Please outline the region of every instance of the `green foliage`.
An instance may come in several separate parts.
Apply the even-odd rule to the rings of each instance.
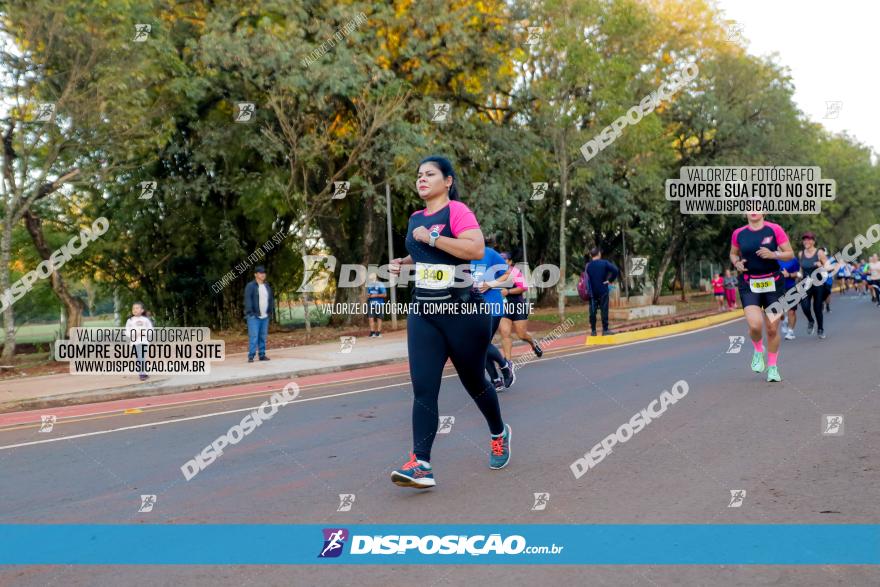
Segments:
[[[63,269],[66,279],[94,281],[105,304],[115,289],[125,303],[142,298],[163,323],[228,326],[240,323],[242,290],[253,274],[246,258],[279,231],[286,237],[261,259],[278,294],[296,292],[303,272],[301,253],[328,252],[344,264],[386,262],[385,181],[392,189],[392,241],[401,257],[408,216],[421,205],[414,189],[416,163],[429,154],[445,154],[456,164],[463,198],[503,249],[522,251],[519,209],[523,214],[531,266],[561,261],[560,232],[564,231],[569,275],[579,272],[585,250],[596,244],[621,263],[624,237],[629,252],[651,257],[650,274],[684,256],[724,261],[730,230],[742,220],[728,216],[684,217],[663,197],[665,181],[686,165],[816,165],[837,182],[838,201],[825,206],[821,216],[789,216],[780,221],[792,233],[811,226],[832,246],[841,245],[880,218],[880,173],[867,148],[848,136],[833,136],[806,120],[793,104],[793,85],[785,69],[729,43],[715,9],[700,0],[521,2],[451,0],[445,3],[270,0],[231,2],[35,0],[2,8],[2,27],[16,39],[22,57],[5,56],[0,66],[28,72],[26,89],[36,101],[58,101],[61,121],[29,155],[32,170],[48,165],[50,179],[75,165],[84,170],[69,192],[53,194],[36,205],[52,248],[102,214],[110,220],[111,230]],[[698,78],[587,163],[579,147],[645,97],[687,61],[699,64]],[[30,267],[39,261],[25,238],[18,234],[13,258]],[[441,125],[429,119],[435,102],[451,103],[451,121]],[[251,122],[235,123],[236,102],[253,102],[257,108]],[[529,200],[532,181],[551,184],[544,201]],[[135,22],[152,24],[148,41],[133,43]],[[350,181],[347,198],[332,200],[333,181]],[[524,45],[529,26],[545,27],[538,45]],[[70,70],[83,71],[74,93],[63,94]],[[158,182],[152,199],[139,199],[143,181]],[[362,13],[369,19],[341,37],[337,34]],[[48,294],[35,292],[29,302],[49,309]],[[232,282],[217,291],[212,286],[232,270]],[[337,302],[358,293],[336,288]]]

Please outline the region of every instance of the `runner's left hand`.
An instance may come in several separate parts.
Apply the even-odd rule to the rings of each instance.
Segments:
[[[765,247],[758,248],[757,255],[761,258],[765,259],[769,259],[776,258],[775,253],[771,251]]]

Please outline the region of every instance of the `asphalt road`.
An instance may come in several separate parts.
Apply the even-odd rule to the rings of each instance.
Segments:
[[[425,493],[391,485],[388,473],[405,461],[410,447],[411,391],[405,374],[303,388],[299,397],[188,482],[179,468],[268,397],[268,392],[238,399],[208,400],[126,414],[114,413],[61,420],[49,434],[29,425],[0,428],[0,523],[316,523],[332,525],[367,523],[563,523],[567,524],[880,523],[880,336],[880,311],[864,298],[835,295],[824,341],[806,335],[802,319],[796,341],[785,342],[779,359],[783,383],[770,384],[749,369],[751,346],[747,340],[741,353],[729,353],[729,337],[747,334],[742,320],[682,335],[610,348],[579,348],[549,353],[519,370],[516,385],[501,396],[503,417],[513,427],[512,464],[500,472],[487,469],[489,442],[486,424],[452,372],[443,380],[440,415],[456,417],[450,433],[438,435],[432,455],[438,487]],[[53,566],[0,568],[0,585],[401,585],[417,580],[420,585],[453,585],[502,580],[504,585],[531,585],[562,581],[584,585],[877,585],[880,572],[875,566],[612,566],[276,567],[242,566],[89,567]],[[578,480],[569,465],[679,380],[687,381],[689,393]],[[844,415],[843,435],[822,435],[824,414]],[[158,495],[153,512],[139,513],[141,493]],[[356,494],[351,512],[338,512],[339,494]],[[551,494],[545,511],[532,511],[536,491]],[[728,507],[733,489],[747,490],[741,507]]]

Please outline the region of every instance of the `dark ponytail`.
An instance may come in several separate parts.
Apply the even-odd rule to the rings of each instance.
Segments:
[[[425,163],[433,163],[437,165],[445,178],[450,176],[453,178],[453,182],[449,189],[449,200],[460,201],[460,197],[457,188],[457,178],[453,167],[450,161],[444,157],[438,156],[428,156],[419,163],[419,167]]]

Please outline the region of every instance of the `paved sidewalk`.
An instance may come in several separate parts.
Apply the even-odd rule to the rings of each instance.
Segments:
[[[228,355],[223,362],[213,363],[210,374],[153,376],[146,382],[140,382],[137,375],[116,376],[110,375],[81,375],[61,374],[0,381],[0,413],[40,407],[62,403],[67,404],[146,396],[281,379],[288,377],[311,375],[379,365],[405,360],[407,356],[406,331],[386,333],[380,338],[358,337],[350,352],[341,352],[339,341],[272,350],[270,336],[267,354],[271,361],[247,363],[247,352]]]

